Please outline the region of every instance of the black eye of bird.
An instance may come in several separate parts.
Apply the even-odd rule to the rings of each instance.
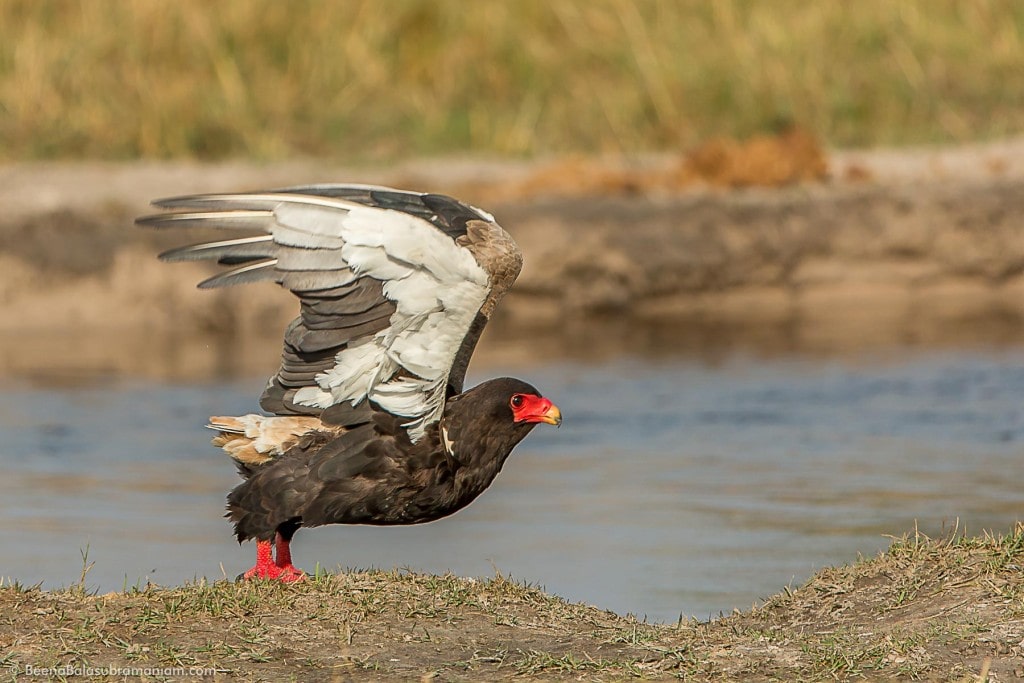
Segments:
[[[511,397],[510,403],[511,407],[517,409],[522,406],[524,401],[524,397],[520,394],[516,394]]]

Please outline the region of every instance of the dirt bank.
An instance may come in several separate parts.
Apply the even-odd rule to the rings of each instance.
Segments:
[[[442,680],[446,681],[682,679],[743,681],[881,679],[967,681],[1009,681],[1024,677],[1024,579],[1024,528],[1003,537],[928,539],[914,535],[898,541],[882,556],[850,566],[823,570],[800,588],[785,590],[754,609],[709,622],[651,625],[584,605],[572,604],[500,577],[488,582],[393,572],[357,572],[323,576],[298,586],[220,583],[92,596],[79,589],[48,592],[16,586],[0,587],[0,677],[39,676],[62,672],[69,678],[91,666],[96,680],[120,680],[133,668],[149,672],[142,680],[194,679],[205,673],[206,680]]]
[[[502,308],[492,340],[542,336],[570,354],[614,354],[626,349],[650,354],[668,347],[721,348],[742,344],[769,350],[831,351],[870,345],[1016,342],[1024,329],[1024,140],[952,150],[831,154],[829,181],[774,189],[666,191],[662,186],[631,185],[595,194],[592,186],[561,182],[546,195],[529,179],[552,170],[539,164],[425,161],[386,171],[346,169],[315,164],[26,164],[0,168],[0,198],[6,207],[0,222],[0,302],[0,367],[15,374],[53,369],[56,358],[62,372],[97,366],[144,374],[229,372],[273,357],[283,323],[294,313],[294,301],[271,286],[198,293],[193,284],[209,270],[197,265],[159,265],[152,256],[183,237],[136,229],[130,223],[154,197],[201,191],[256,188],[326,180],[377,182],[449,192],[490,208],[519,241],[528,259],[521,280]],[[515,361],[517,344],[483,346],[482,351]],[[647,173],[672,161],[653,157],[633,165]],[[69,334],[76,340],[76,354],[66,353]],[[515,191],[530,186],[529,198]]]

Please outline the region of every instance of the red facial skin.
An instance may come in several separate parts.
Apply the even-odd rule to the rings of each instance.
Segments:
[[[525,422],[536,423],[542,422],[558,426],[562,420],[560,410],[547,398],[531,394],[514,394],[510,399],[509,404],[513,414],[513,421],[517,423]]]

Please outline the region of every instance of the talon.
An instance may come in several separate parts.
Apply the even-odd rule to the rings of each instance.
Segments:
[[[280,572],[276,578],[281,581],[287,583],[303,581],[308,577],[305,572],[291,565],[280,568]]]

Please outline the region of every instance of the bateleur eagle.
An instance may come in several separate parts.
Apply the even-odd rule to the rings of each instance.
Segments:
[[[314,185],[254,193],[198,195],[158,200],[153,204],[168,211],[138,219],[137,224],[152,227],[206,227],[257,234],[178,248],[159,255],[164,261],[212,260],[235,267],[200,283],[202,289],[272,279],[293,292],[300,299],[300,315],[286,328],[281,366],[264,391],[259,404],[268,414],[210,418],[209,427],[219,432],[212,442],[232,456],[244,481],[228,494],[227,513],[239,542],[256,539],[257,564],[241,576],[294,582],[305,575],[292,564],[289,543],[296,529],[334,523],[384,525],[423,523],[444,517],[468,505],[494,480],[511,451],[538,423],[561,424],[560,410],[528,383],[512,378],[492,379],[466,391],[462,386],[471,354],[491,314],[520,271],[523,256],[512,238],[485,212],[446,196],[359,185]]]

